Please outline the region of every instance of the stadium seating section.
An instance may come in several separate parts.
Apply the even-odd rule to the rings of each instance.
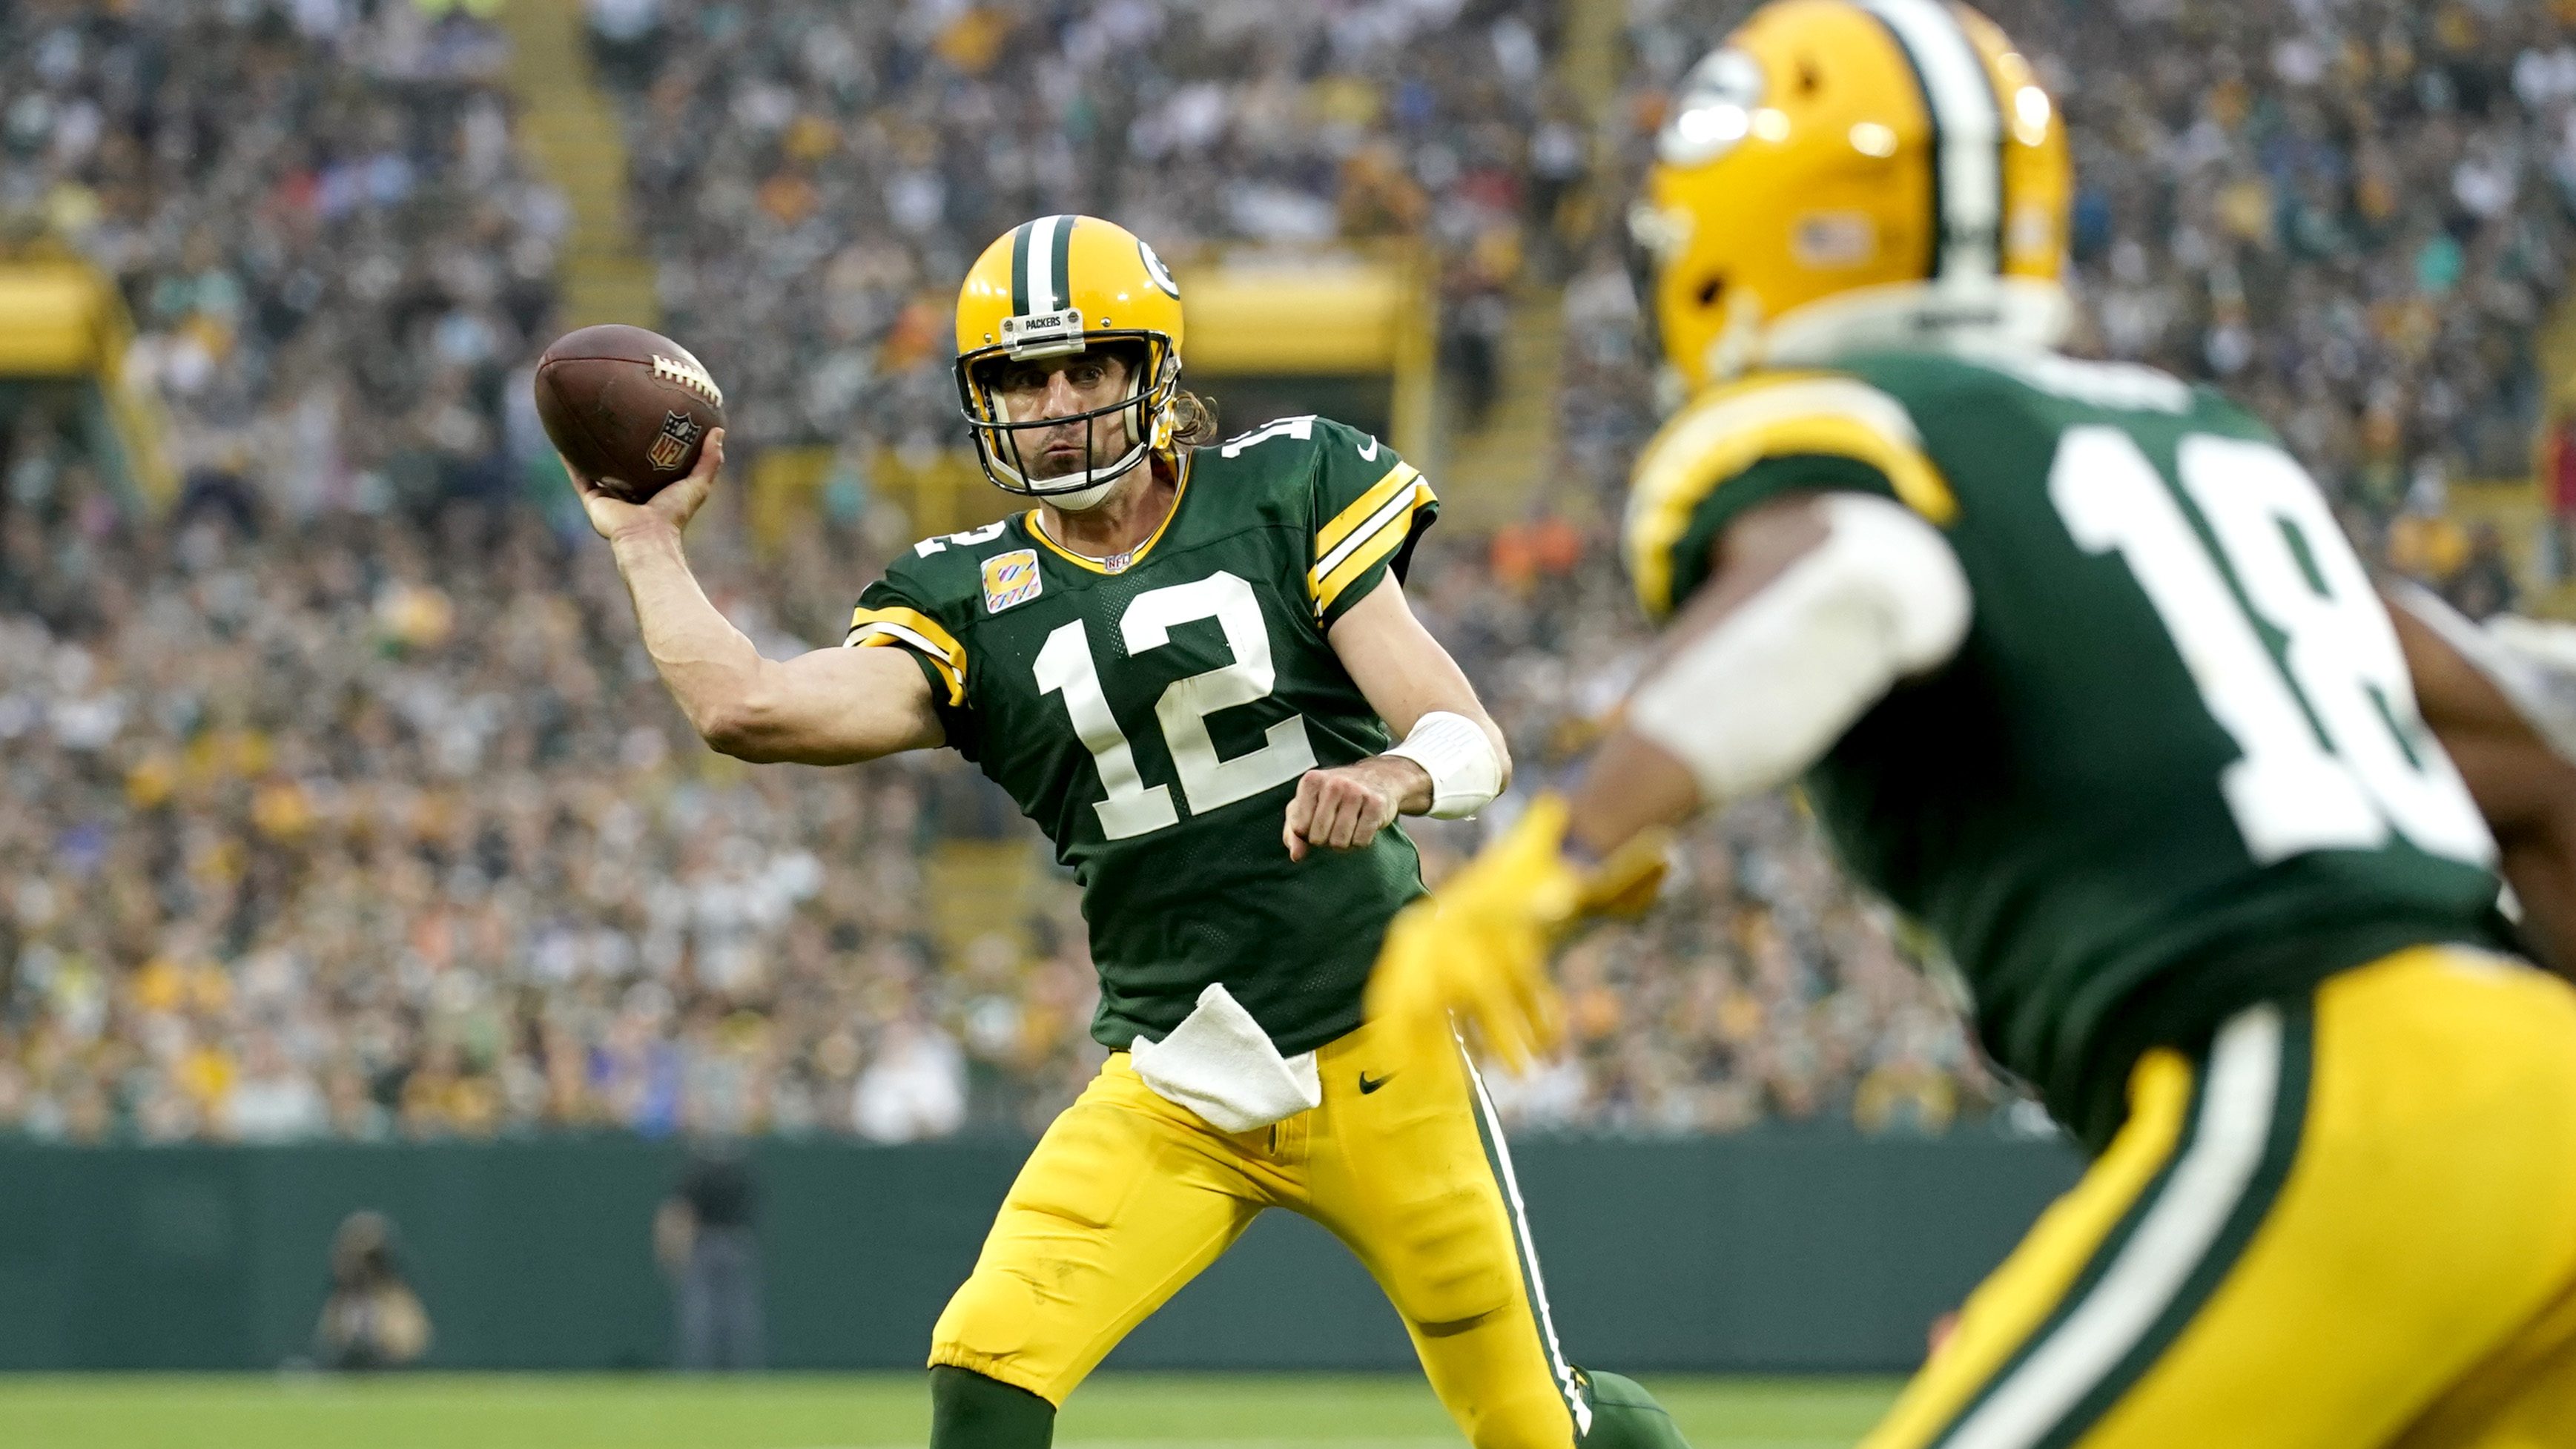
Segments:
[[[495,1135],[559,1129],[853,1133],[885,1141],[1042,1124],[1094,1067],[1091,973],[1069,884],[1048,876],[996,930],[940,918],[963,861],[1042,848],[988,785],[947,756],[826,774],[711,757],[662,696],[613,573],[564,492],[526,399],[527,362],[555,331],[567,203],[522,157],[506,30],[477,12],[403,0],[25,1],[0,8],[0,260],[83,257],[119,290],[136,328],[122,377],[166,412],[175,497],[116,488],[82,449],[79,418],[0,379],[0,1123],[0,1130],[78,1141]],[[976,247],[1030,213],[1109,213],[1166,249],[1411,236],[1438,260],[1445,384],[1470,404],[1493,391],[1507,296],[1560,292],[1564,345],[1551,477],[1524,523],[1426,546],[1412,592],[1508,727],[1527,783],[1559,772],[1597,731],[1644,643],[1607,537],[1627,462],[1655,419],[1616,219],[1673,83],[1744,6],[1638,0],[1603,85],[1564,80],[1559,6],[1528,0],[884,5],[598,2],[590,49],[631,160],[628,209],[671,333],[693,344],[731,393],[738,455],[787,445],[924,454],[956,441],[945,306]],[[2077,143],[2081,347],[2224,385],[2275,419],[2372,551],[2485,613],[2558,567],[2555,529],[2526,538],[2454,521],[2452,486],[2527,475],[2552,407],[2552,316],[2576,247],[2576,6],[2359,0],[2333,5],[1995,4],[2063,98]],[[1735,1129],[1776,1117],[1929,1132],[2011,1108],[1881,909],[1843,886],[1793,801],[1767,799],[1697,831],[1655,916],[1584,940],[1567,964],[1576,1050],[1506,1092],[1521,1123],[1655,1132]],[[758,554],[737,517],[710,518],[692,552],[720,605],[772,654],[834,641],[852,598],[912,528],[854,464],[819,489],[817,522]],[[1473,824],[1421,830],[1435,872],[1473,848]]]

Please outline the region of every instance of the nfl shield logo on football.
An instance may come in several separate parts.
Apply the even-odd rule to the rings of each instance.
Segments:
[[[687,414],[671,410],[647,450],[647,461],[655,470],[668,471],[680,463],[688,446],[703,431]]]
[[[1040,596],[1043,581],[1035,551],[1024,549],[997,555],[984,560],[981,567],[982,588],[988,613],[995,613]]]

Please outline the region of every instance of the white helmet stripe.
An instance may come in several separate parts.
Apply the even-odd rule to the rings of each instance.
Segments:
[[[1935,277],[1993,277],[2000,269],[2002,115],[1985,63],[1951,8],[1940,0],[1862,0],[1866,8],[1889,26],[1910,58],[1922,82],[1940,150],[1936,158],[1941,234],[1935,241]]]
[[[1062,232],[1068,217],[1052,215],[1031,222],[1026,272],[1030,314],[1042,316],[1066,306],[1066,300],[1055,293],[1056,251],[1062,243]]]

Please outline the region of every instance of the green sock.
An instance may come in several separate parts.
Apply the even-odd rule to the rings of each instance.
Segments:
[[[938,1365],[929,1371],[934,1415],[929,1449],[1049,1449],[1056,1408],[1035,1394],[953,1365]]]
[[[1592,1429],[1579,1440],[1583,1449],[1691,1449],[1666,1411],[1642,1386],[1618,1374],[1579,1369],[1593,1413]]]

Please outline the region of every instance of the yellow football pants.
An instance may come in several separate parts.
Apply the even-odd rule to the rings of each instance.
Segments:
[[[2131,1076],[2129,1120],[2106,1152],[1969,1301],[1954,1332],[1863,1449],[2565,1449],[2576,1444],[2576,990],[2529,968],[2465,949],[2416,948],[2331,978],[2304,1004],[2257,1007],[2230,1020],[2197,1065],[2172,1052],[2150,1053]]]
[[[1014,1183],[969,1278],[937,1321],[930,1364],[962,1367],[1061,1404],[1110,1349],[1181,1287],[1216,1260],[1266,1207],[1287,1207],[1335,1233],[1370,1271],[1400,1313],[1433,1387],[1476,1449],[1571,1449],[1576,1416],[1589,1416],[1555,1340],[1505,1148],[1480,1084],[1461,1053],[1372,1050],[1367,1026],[1319,1050],[1323,1104],[1266,1130],[1228,1135],[1144,1086],[1124,1053],[1115,1053],[1081,1097],[1050,1126]]]

